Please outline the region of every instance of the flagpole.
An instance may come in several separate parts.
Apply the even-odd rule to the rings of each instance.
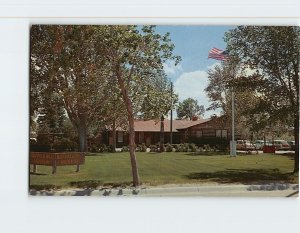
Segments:
[[[230,155],[233,157],[237,156],[236,155],[236,150],[235,131],[235,105],[234,103],[235,97],[233,88],[232,87],[231,93],[232,111],[232,124],[231,135],[232,137],[230,143]],[[208,58],[214,59],[217,60],[225,61],[228,54],[228,51],[224,51],[220,49],[214,47],[209,51]],[[234,75],[233,73],[233,77],[234,79]]]
[[[230,148],[231,156],[235,157],[236,155],[236,149],[235,132],[235,102],[234,104],[235,97],[233,89],[232,90],[231,96],[232,108],[232,131],[231,135],[232,133],[232,138]]]
[[[173,140],[172,135],[172,131],[173,125],[172,127],[173,123],[173,84],[171,81],[171,110],[170,115],[171,113],[170,120],[170,144],[172,145]]]

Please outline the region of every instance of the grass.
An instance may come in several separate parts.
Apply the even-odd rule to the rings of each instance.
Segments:
[[[292,175],[294,161],[292,157],[284,155],[263,154],[257,155],[243,155],[235,157],[231,157],[227,155],[215,155],[211,154],[203,155],[199,155],[191,153],[168,152],[162,153],[153,153],[137,152],[137,159],[140,177],[143,185],[181,184],[186,183],[217,183],[228,184],[232,183],[251,184],[262,184],[278,182],[298,183],[298,176]],[[38,166],[38,170],[37,174],[30,174],[30,188],[38,190],[41,189],[47,189],[73,187],[88,188],[96,188],[100,186],[130,186],[132,181],[129,153],[105,153],[103,154],[89,154],[92,156],[86,156],[86,160],[85,164],[81,166],[80,172],[75,173],[75,166],[68,166],[58,167],[56,175],[51,173],[51,167],[45,166]]]

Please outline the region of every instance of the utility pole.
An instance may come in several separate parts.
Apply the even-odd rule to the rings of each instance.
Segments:
[[[170,143],[172,146],[173,142],[172,135],[173,131],[172,133],[173,125],[173,84],[171,81],[171,110],[170,115],[171,113],[170,120]]]
[[[235,132],[235,105],[234,103],[235,97],[233,89],[231,94],[232,110],[232,128],[231,132],[232,136],[232,139],[230,143],[230,155],[234,157],[236,156],[236,149]]]
[[[164,152],[164,117],[162,114],[160,124],[160,153]]]

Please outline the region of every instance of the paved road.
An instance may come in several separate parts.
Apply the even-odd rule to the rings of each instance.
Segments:
[[[110,188],[105,188],[93,190],[94,189],[73,189],[54,191],[30,191],[30,195],[37,196],[106,196],[117,197],[121,196],[130,197],[138,196],[143,197],[204,197],[298,197],[299,193],[299,186],[294,184],[275,184],[261,185],[196,185],[174,186],[145,187],[133,188],[123,188],[125,189],[117,188],[116,189]]]

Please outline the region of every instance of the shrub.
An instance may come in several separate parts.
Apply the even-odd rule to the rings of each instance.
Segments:
[[[107,148],[107,152],[111,153],[115,152],[115,150],[113,146],[114,145],[108,145]]]
[[[186,143],[187,144],[182,144],[176,145],[175,150],[177,152],[188,152],[188,144]]]
[[[162,146],[162,148],[160,147],[158,148],[160,152],[165,152],[166,150],[165,146]]]
[[[95,153],[99,153],[100,151],[100,146],[102,145],[92,144],[91,146],[90,144],[89,151]]]
[[[122,152],[129,152],[129,147],[127,146],[123,146],[122,148]]]
[[[107,152],[108,150],[107,151],[107,146],[104,144],[100,144],[98,150],[98,152],[103,153],[103,152]]]
[[[150,152],[158,152],[158,147],[155,145],[150,145]]]
[[[30,141],[30,151],[44,152],[48,152],[52,151],[56,152],[71,151],[77,151],[78,145],[77,143],[72,140],[68,138],[56,138],[52,143],[48,135],[39,135],[36,142],[34,141]]]
[[[190,143],[194,143],[196,146],[200,147],[204,147],[204,145],[210,145],[208,146],[213,147],[217,150],[224,151],[226,151],[229,146],[229,140],[224,138],[216,137],[189,137],[188,142]]]
[[[138,145],[137,150],[138,151],[142,152],[146,152],[147,150],[147,146],[143,143],[142,145]]]
[[[70,140],[71,139],[65,138],[61,138],[63,139],[57,139],[53,145],[53,149],[56,151],[75,151],[77,147],[77,144]]]
[[[204,146],[204,150],[207,151],[211,151],[211,148],[209,144],[205,145]]]
[[[190,143],[189,146],[190,151],[192,152],[196,152],[197,150],[197,148],[195,144],[194,143]]]
[[[48,152],[52,150],[51,149],[50,141],[47,135],[39,135],[37,136],[37,140],[35,143],[34,141],[30,142],[30,151],[44,152]]]
[[[168,152],[172,152],[173,150],[173,146],[171,144],[167,144],[166,146],[166,150],[164,151]]]

